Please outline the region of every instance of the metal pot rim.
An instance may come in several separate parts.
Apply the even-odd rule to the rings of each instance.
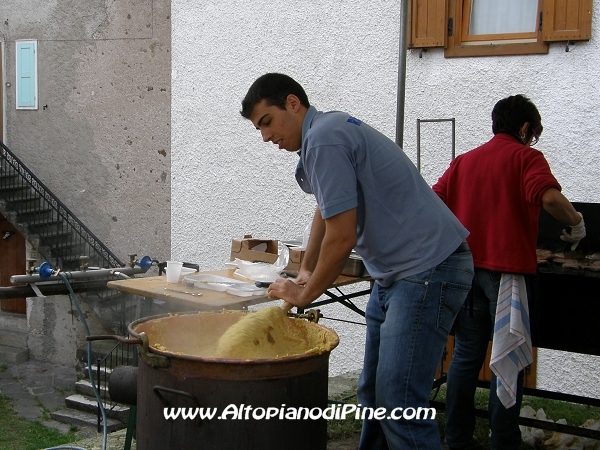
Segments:
[[[312,358],[325,353],[329,353],[339,345],[339,337],[335,331],[322,325],[310,322],[315,326],[325,329],[334,334],[336,338],[330,350],[319,353],[313,352],[276,358],[236,359],[228,358],[204,357],[189,355],[175,353],[158,349],[150,345],[148,349],[149,352],[169,358],[193,361],[199,361],[209,363],[249,365],[256,364],[264,365],[265,363],[274,364],[283,364]],[[142,323],[160,319],[167,317],[191,315],[196,315],[204,313],[223,313],[223,311],[191,311],[193,312],[169,313],[140,318],[130,323],[128,327],[129,334],[140,340],[140,334],[135,331],[135,328]],[[236,310],[232,312],[244,312]]]

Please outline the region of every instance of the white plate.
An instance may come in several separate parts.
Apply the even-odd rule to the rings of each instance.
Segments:
[[[226,292],[232,295],[243,297],[250,297],[254,295],[251,291],[243,289],[244,288],[237,288],[233,287],[235,288],[227,288]]]
[[[267,292],[265,288],[260,288],[252,284],[246,285],[239,285],[226,290],[227,292],[233,295],[243,296],[245,297],[250,296],[254,296],[263,295]]]
[[[185,281],[189,283],[193,283],[195,287],[199,288],[224,292],[229,289],[256,288],[253,284],[240,281],[229,278],[216,275],[204,274],[200,274],[196,275],[190,275],[185,277]]]

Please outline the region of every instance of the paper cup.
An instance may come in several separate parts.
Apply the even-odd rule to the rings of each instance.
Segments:
[[[178,283],[180,276],[183,263],[174,261],[167,261],[166,274],[166,278],[168,283]]]

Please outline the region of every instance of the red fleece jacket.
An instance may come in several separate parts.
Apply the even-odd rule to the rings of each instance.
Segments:
[[[485,144],[465,154],[458,156],[434,186],[434,190],[470,232],[467,240],[471,248],[475,267],[500,272],[534,274],[537,268],[536,246],[538,230],[538,222],[542,195],[549,188],[561,189],[542,153],[523,144],[514,137],[500,132]]]

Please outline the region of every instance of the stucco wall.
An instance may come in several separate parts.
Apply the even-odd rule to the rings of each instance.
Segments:
[[[268,71],[287,72],[304,84],[311,100],[318,108],[348,110],[358,117],[381,128],[389,135],[394,134],[397,57],[397,25],[399,14],[397,2],[373,1],[368,8],[356,1],[346,2],[341,9],[336,2],[263,1],[216,3],[200,3],[192,1],[174,1],[172,5],[173,27],[172,179],[172,253],[175,258],[197,262],[205,269],[220,268],[229,258],[231,238],[251,234],[257,237],[286,239],[301,238],[304,227],[311,220],[315,205],[314,199],[300,192],[293,175],[298,156],[279,150],[271,144],[262,143],[259,133],[239,115],[240,103],[253,79]],[[333,372],[341,373],[361,366],[365,327],[356,324],[346,327],[338,322],[324,321],[342,334],[342,344],[333,352],[331,365]],[[323,314],[343,319],[350,310],[335,306],[323,307]],[[350,320],[361,319],[352,312]]]
[[[172,1],[173,24],[172,183],[172,257],[200,263],[203,269],[220,268],[229,257],[230,238],[250,233],[257,237],[288,239],[299,238],[314,209],[314,200],[300,191],[292,175],[298,158],[261,141],[257,130],[239,116],[240,102],[253,80],[265,72],[280,71],[289,74],[305,86],[311,102],[320,110],[340,109],[349,112],[394,138],[395,133],[400,1],[372,1],[367,8],[357,1],[304,2],[300,1],[201,3],[190,0]],[[599,94],[596,79],[600,55],[597,39],[577,44],[566,54],[563,44],[552,44],[549,55],[514,57],[445,59],[442,50],[429,50],[420,59],[417,51],[407,55],[407,73],[404,151],[416,162],[416,119],[456,118],[456,153],[464,152],[491,137],[490,111],[496,100],[518,91],[532,97],[542,113],[545,130],[538,147],[545,152],[568,197],[574,201],[600,201],[600,188],[596,182],[600,162],[595,156],[595,120]],[[425,178],[432,184],[449,164],[451,152],[450,124],[424,124],[421,135],[422,169]],[[362,364],[364,327],[324,321],[342,335],[340,347],[332,353],[331,374],[358,369]],[[539,381],[544,387],[553,370],[540,363]],[[322,313],[336,317],[344,313],[338,306],[326,306]],[[594,24],[599,23],[600,5],[594,5]],[[586,391],[600,396],[597,383]],[[542,363],[547,352],[539,351]]]
[[[0,4],[0,40],[4,41],[6,143],[67,207],[124,262],[128,262],[128,254],[148,255],[165,261],[170,255],[170,4],[167,0],[133,0],[114,2],[99,0],[70,1],[66,0],[37,0],[33,1],[3,0]],[[36,39],[38,44],[39,111],[15,110],[15,39]]]
[[[77,362],[77,348],[85,345],[85,328],[69,296],[65,295],[56,295],[56,296],[27,298],[27,324],[28,330],[27,344],[31,358],[40,361],[45,361],[65,366],[75,366]],[[110,331],[103,327],[102,323],[87,304],[79,300],[80,307],[85,315],[87,324],[92,335],[104,334]]]
[[[536,148],[543,152],[569,201],[600,203],[600,162],[597,139],[597,118],[600,111],[600,89],[597,82],[597,68],[600,63],[600,5],[594,2],[592,40],[569,45],[569,53],[564,42],[551,44],[548,55],[539,55],[445,59],[442,49],[430,49],[419,58],[419,51],[409,51],[407,57],[407,76],[404,149],[416,161],[417,149],[416,120],[421,119],[456,118],[456,154],[464,153],[491,138],[491,111],[496,101],[506,96],[521,93],[531,98],[539,109],[544,127],[543,134]],[[537,384],[538,388],[600,398],[600,357],[538,349]],[[433,184],[446,168],[451,159],[451,125],[447,123],[426,123],[421,128],[421,172],[429,183]],[[588,231],[597,234],[597,230]]]

